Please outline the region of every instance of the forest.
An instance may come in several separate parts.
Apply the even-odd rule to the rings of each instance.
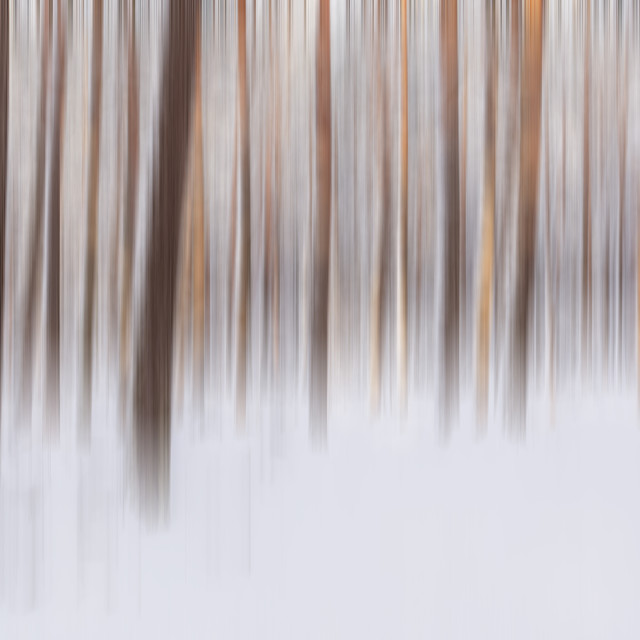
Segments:
[[[125,582],[129,531],[179,530],[195,536],[209,568],[214,537],[220,566],[231,556],[250,574],[256,547],[269,538],[258,522],[262,487],[301,465],[329,465],[352,431],[412,450],[426,437],[437,443],[430,456],[453,456],[462,431],[479,447],[500,441],[506,466],[515,446],[530,451],[546,432],[555,445],[576,407],[601,421],[631,424],[629,469],[638,467],[637,403],[640,396],[640,4],[584,0],[0,0],[0,604],[14,592],[31,606],[46,603],[61,568],[45,559],[57,552],[76,557],[78,591],[89,574],[81,565],[93,553],[102,558],[109,601]],[[61,541],[69,527],[79,550]],[[232,532],[219,524],[226,508]],[[218,512],[215,536],[208,518]]]

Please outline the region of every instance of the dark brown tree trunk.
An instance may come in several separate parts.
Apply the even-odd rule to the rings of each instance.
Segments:
[[[331,210],[331,72],[330,45],[330,0],[320,0],[316,68],[316,162],[317,198],[313,285],[311,362],[310,379],[310,421],[312,438],[321,442],[326,441],[328,352],[328,304]]]
[[[443,383],[444,417],[446,425],[456,415],[459,395],[459,377],[460,291],[460,235],[458,113],[458,69],[457,0],[445,2],[441,8],[441,17],[443,98],[444,158],[445,190],[444,299],[444,372]]]
[[[44,0],[43,36],[42,43],[39,118],[37,126],[36,169],[34,193],[33,227],[31,233],[29,254],[27,258],[29,262],[26,305],[25,314],[23,368],[23,391],[27,396],[24,403],[29,405],[31,391],[33,359],[36,325],[36,313],[41,290],[42,274],[43,234],[44,201],[46,153],[46,121],[50,47],[50,29],[49,0]]]
[[[529,320],[533,286],[539,155],[541,107],[542,55],[542,0],[525,0],[525,20],[524,43],[521,83],[521,131],[517,255],[512,379],[515,416],[518,426],[524,426],[526,413],[527,373],[527,352],[529,333]]]
[[[194,182],[193,243],[193,366],[195,399],[201,410],[204,390],[205,352],[205,304],[206,296],[205,283],[206,279],[205,275],[207,262],[207,227],[205,222],[204,203],[203,148],[202,105],[202,55],[201,24],[198,25],[195,78],[194,109]]]
[[[83,336],[83,378],[84,384],[82,402],[83,407],[79,429],[79,434],[82,440],[89,440],[91,432],[92,380],[93,366],[93,335],[97,249],[97,222],[100,152],[101,99],[102,87],[103,25],[103,0],[94,0],[93,11],[93,32],[91,110],[91,131],[89,161],[89,180],[87,206],[87,240],[84,293]]]
[[[128,49],[127,144],[127,162],[125,204],[125,210],[123,226],[123,275],[120,326],[120,361],[123,389],[125,389],[129,379],[131,344],[131,316],[133,277],[133,268],[138,170],[139,143],[138,80],[135,23],[135,0],[131,0],[130,14],[129,18]]]
[[[241,199],[240,236],[240,256],[237,352],[236,408],[238,425],[244,427],[246,412],[247,361],[247,344],[250,313],[250,301],[251,237],[250,233],[251,217],[250,186],[250,138],[249,103],[246,66],[246,0],[238,0],[238,101],[240,157],[240,195]]]
[[[49,408],[53,415],[53,429],[59,429],[59,386],[60,364],[60,200],[60,187],[62,171],[62,144],[64,127],[64,109],[66,90],[66,18],[62,9],[62,1],[58,0],[58,34],[56,94],[53,119],[50,184],[50,204],[47,299],[48,390],[49,398]]]
[[[167,41],[163,57],[160,96],[158,152],[151,190],[150,231],[146,270],[146,285],[142,310],[141,327],[135,369],[134,398],[134,417],[140,498],[143,511],[152,516],[164,515],[168,506],[169,486],[171,391],[175,300],[182,204],[190,125],[199,2],[184,3],[180,0],[170,0]]]

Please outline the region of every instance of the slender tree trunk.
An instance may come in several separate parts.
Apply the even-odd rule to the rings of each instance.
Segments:
[[[460,257],[459,252],[460,236],[458,116],[458,71],[457,0],[444,3],[441,9],[443,104],[444,162],[445,186],[444,297],[444,360],[443,393],[445,423],[448,424],[457,411],[459,392],[459,360],[460,296],[459,287]]]
[[[487,5],[488,47],[488,71],[486,95],[486,110],[484,198],[481,243],[482,241],[482,254],[480,266],[480,295],[478,329],[478,380],[477,387],[478,413],[481,424],[486,423],[488,399],[491,326],[491,304],[494,262],[495,193],[496,173],[496,144],[498,72],[498,52],[495,28],[496,22],[493,13],[496,9],[491,5]]]
[[[370,396],[372,412],[377,415],[380,409],[381,365],[384,329],[384,312],[387,295],[389,251],[389,220],[391,213],[390,153],[388,147],[388,103],[387,72],[382,53],[384,46],[381,21],[378,26],[376,50],[377,54],[377,91],[378,143],[380,203],[380,208],[375,225],[374,248],[371,300],[370,355]]]
[[[66,83],[66,16],[63,11],[61,0],[58,0],[58,37],[56,95],[54,108],[50,179],[49,185],[50,193],[50,208],[49,231],[47,305],[48,384],[49,408],[54,417],[52,427],[57,430],[59,426],[59,385],[60,363],[60,234],[60,189],[62,170],[62,145],[64,126]]]
[[[237,354],[236,408],[238,425],[243,429],[246,415],[247,353],[248,328],[250,315],[250,301],[251,239],[250,232],[251,218],[250,185],[250,130],[248,88],[246,70],[246,0],[238,0],[238,90],[240,149],[240,193],[241,199],[240,244],[239,295],[238,313]]]
[[[591,251],[592,244],[591,233],[590,144],[590,51],[591,42],[590,33],[590,13],[591,0],[586,1],[584,68],[584,136],[583,165],[583,209],[582,258],[582,345],[583,359],[586,365],[590,367],[591,353],[591,324],[592,310],[591,306],[592,276]]]
[[[5,307],[4,279],[6,215],[7,183],[7,157],[8,135],[9,77],[9,0],[0,0],[0,416],[1,414],[1,407],[3,375],[3,334]]]
[[[200,2],[184,3],[179,0],[171,0],[169,7],[167,43],[164,51],[161,81],[157,165],[153,173],[150,206],[150,233],[146,269],[146,285],[142,310],[140,337],[136,360],[134,391],[134,416],[139,485],[142,510],[151,516],[165,515],[168,506],[169,488],[171,389],[176,285],[182,204],[190,127],[192,90],[195,63],[196,35]]]
[[[121,257],[121,238],[120,233],[123,204],[122,185],[123,163],[123,135],[124,105],[122,85],[122,80],[124,76],[123,63],[123,50],[125,46],[123,41],[124,21],[123,15],[125,11],[122,6],[125,0],[118,0],[118,28],[116,61],[117,75],[116,85],[118,93],[116,105],[116,160],[115,209],[116,218],[112,238],[112,258],[111,262],[112,268],[109,275],[109,340],[111,344],[117,345],[119,324],[118,304],[119,298],[118,291]],[[110,346],[110,351],[115,348]]]
[[[514,184],[516,180],[517,164],[518,157],[516,156],[518,129],[517,125],[520,63],[520,0],[512,0],[510,12],[510,68],[508,105],[506,113],[506,131],[505,176],[500,213],[500,226],[497,245],[496,258],[497,267],[494,271],[495,299],[495,310],[498,321],[506,324],[508,315],[506,276],[509,268],[508,253],[508,245],[511,234],[513,217],[512,206],[512,197]],[[500,357],[504,340],[496,336],[496,362]]]
[[[33,227],[31,231],[30,246],[28,257],[29,264],[27,286],[27,294],[25,314],[23,372],[23,390],[28,396],[29,400],[25,399],[25,404],[29,404],[32,380],[33,352],[35,339],[37,306],[40,298],[42,277],[43,231],[46,150],[46,128],[47,98],[49,77],[50,31],[49,0],[44,0],[44,9],[41,66],[39,115],[37,126],[36,169],[34,193]]]
[[[466,367],[467,357],[468,328],[467,307],[467,272],[466,229],[467,169],[468,110],[468,34],[464,33],[464,41],[462,95],[462,132],[460,166],[460,296],[460,357]],[[494,5],[490,2],[486,10]]]
[[[527,371],[527,346],[529,335],[530,310],[533,288],[539,154],[541,106],[542,54],[542,26],[543,0],[525,0],[525,27],[521,85],[521,130],[517,254],[513,357],[513,393],[512,400],[521,419],[519,424],[524,425],[526,413]]]
[[[136,41],[135,22],[135,0],[131,0],[128,39],[128,55],[127,140],[127,161],[125,214],[123,228],[123,254],[123,275],[120,326],[120,359],[122,383],[125,390],[128,383],[131,357],[131,315],[133,280],[133,269],[138,171],[139,141],[139,115]]]
[[[328,351],[328,303],[331,215],[331,75],[330,40],[330,0],[320,0],[316,65],[316,132],[316,195],[317,199],[314,268],[310,386],[310,420],[312,437],[317,441],[326,441]]]
[[[205,351],[205,304],[206,296],[205,285],[207,265],[207,226],[205,222],[204,205],[203,146],[202,101],[202,52],[201,25],[198,23],[196,54],[194,109],[194,187],[193,238],[193,350],[194,388],[196,401],[202,410],[204,389]]]
[[[624,370],[623,363],[624,358],[623,343],[623,298],[624,286],[623,277],[624,263],[623,259],[624,251],[624,219],[626,180],[626,167],[628,124],[628,88],[629,84],[628,71],[628,62],[625,48],[620,64],[619,93],[619,161],[619,209],[618,232],[618,343],[619,372],[621,376]],[[620,35],[620,47],[626,47],[625,36]]]
[[[238,198],[237,189],[238,147],[238,137],[239,119],[236,113],[236,120],[234,140],[233,163],[231,193],[230,230],[228,280],[227,305],[227,354],[228,370],[229,378],[231,375],[232,351],[233,335],[233,313],[235,297],[234,290],[236,267],[237,221]]]
[[[103,0],[94,0],[91,103],[91,132],[89,162],[89,180],[87,210],[87,241],[85,275],[85,289],[83,324],[83,369],[84,373],[83,404],[80,426],[80,435],[83,440],[89,440],[91,432],[92,381],[93,365],[93,329],[94,321],[96,266],[97,260],[97,221],[100,151],[101,100],[102,86],[103,22]]]
[[[269,95],[266,107],[267,117],[264,155],[265,177],[263,249],[262,280],[262,369],[261,373],[263,390],[266,386],[269,369],[268,363],[269,355],[269,332],[270,320],[269,313],[270,301],[272,234],[273,179],[272,154],[276,144],[274,140],[274,121],[275,115],[273,105],[276,90],[274,78],[276,62],[273,54],[274,44],[272,5],[269,1],[268,36],[267,34],[268,44],[267,64],[269,71]]]
[[[398,239],[397,326],[397,342],[398,390],[400,411],[405,414],[407,406],[407,271],[408,217],[408,115],[407,26],[407,0],[401,0],[401,56],[402,60],[401,81],[401,130],[400,205],[398,227]]]

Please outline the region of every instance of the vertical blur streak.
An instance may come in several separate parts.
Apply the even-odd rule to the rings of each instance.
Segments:
[[[127,150],[126,195],[123,228],[123,278],[120,308],[120,350],[121,396],[125,396],[130,374],[132,320],[131,315],[133,288],[133,274],[134,240],[136,217],[136,206],[138,185],[139,127],[138,71],[136,41],[136,0],[129,0],[128,24],[127,107]]]
[[[9,42],[9,0],[0,0],[0,431],[1,429],[3,366],[3,357],[5,302],[4,279],[6,212],[7,190],[7,150],[8,116]]]
[[[319,0],[319,15],[316,68],[316,163],[317,179],[316,194],[317,200],[316,215],[311,328],[310,415],[312,436],[319,444],[326,440],[327,394],[328,298],[331,213],[331,91],[330,0]]]
[[[100,145],[102,77],[103,19],[103,0],[94,0],[93,12],[91,111],[90,122],[91,130],[89,160],[89,180],[87,202],[87,240],[84,293],[83,334],[83,376],[84,384],[81,417],[79,427],[79,437],[83,442],[87,442],[91,434],[92,385],[93,373],[93,334],[94,324],[97,239],[97,226],[100,150]]]
[[[173,341],[179,243],[191,110],[196,47],[196,28],[199,21],[200,2],[188,3],[172,0],[169,8],[167,41],[164,48],[161,78],[157,165],[152,176],[149,245],[147,255],[140,337],[136,359],[133,408],[140,498],[142,510],[151,518],[166,518],[168,514]]]
[[[399,236],[398,243],[397,339],[398,381],[398,387],[400,408],[402,413],[406,413],[407,397],[407,267],[408,203],[408,89],[407,66],[407,0],[401,0],[401,57],[402,61],[401,80],[401,130],[400,205],[398,231]]]
[[[246,66],[246,0],[238,0],[238,102],[240,165],[240,256],[238,277],[239,285],[237,340],[237,351],[236,414],[239,428],[244,430],[246,411],[247,379],[247,348],[251,290],[250,286],[251,270],[251,204],[250,181],[250,136],[249,103]]]
[[[32,376],[35,335],[37,326],[36,315],[41,286],[43,245],[45,169],[47,96],[49,80],[50,33],[49,0],[43,0],[43,10],[41,56],[40,97],[39,112],[36,137],[37,142],[35,166],[34,204],[29,252],[27,256],[28,264],[28,283],[24,326],[23,379],[22,383],[24,409],[30,409],[32,387]]]
[[[47,334],[48,356],[47,378],[48,386],[48,410],[53,429],[56,434],[59,427],[60,332],[60,187],[62,167],[62,148],[61,141],[64,135],[64,110],[66,79],[66,13],[63,9],[62,0],[57,1],[57,51],[55,104],[53,118],[53,132],[51,146],[51,165],[49,189],[50,200],[47,299]]]
[[[488,63],[487,67],[485,153],[485,166],[481,242],[479,315],[478,326],[478,374],[477,389],[478,419],[483,427],[487,417],[487,408],[489,388],[489,377],[491,304],[494,260],[495,185],[496,181],[496,137],[498,96],[498,53],[496,27],[496,9],[489,3],[486,9]]]
[[[456,416],[459,396],[459,336],[460,326],[459,311],[460,307],[459,276],[460,272],[459,237],[460,212],[459,201],[458,102],[458,25],[457,0],[443,3],[441,7],[441,22],[443,119],[445,191],[444,224],[444,273],[443,280],[444,310],[443,397],[444,423],[445,429]]]
[[[516,425],[523,427],[526,416],[527,373],[527,356],[534,270],[540,133],[542,66],[542,28],[543,0],[524,0],[524,44],[521,83],[521,132],[517,251],[516,284],[514,318],[514,335],[512,380],[513,384],[511,400],[514,404]]]

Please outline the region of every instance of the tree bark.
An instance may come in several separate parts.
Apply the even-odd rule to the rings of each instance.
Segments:
[[[401,54],[402,58],[401,83],[401,131],[400,186],[400,205],[398,227],[398,255],[397,324],[397,339],[398,391],[400,411],[404,414],[407,407],[407,271],[408,217],[408,118],[407,35],[407,0],[401,0]]]
[[[330,0],[320,0],[316,64],[316,195],[317,199],[312,312],[312,332],[310,386],[310,422],[312,438],[321,443],[326,441],[328,350],[328,303],[331,213],[331,72],[330,45]]]
[[[7,187],[7,171],[9,84],[9,0],[0,0],[0,413],[1,409],[3,374],[3,334],[5,307],[4,277],[5,251],[6,211]]]
[[[35,338],[37,305],[40,298],[42,277],[43,231],[46,152],[46,121],[49,72],[50,40],[50,31],[49,0],[44,0],[43,34],[42,42],[39,116],[37,127],[36,168],[34,194],[33,227],[31,231],[30,246],[28,257],[29,262],[25,316],[23,367],[23,390],[28,396],[25,400],[25,404],[29,404],[31,395],[33,352]]]
[[[204,205],[203,146],[202,105],[202,52],[201,27],[198,23],[195,76],[194,113],[194,187],[193,238],[193,351],[194,385],[195,398],[201,410],[204,390],[205,348],[205,311],[206,293],[205,286],[207,261],[207,227],[205,222]]]
[[[459,168],[458,121],[458,69],[457,0],[445,2],[441,9],[441,26],[443,94],[443,107],[445,196],[444,295],[444,369],[443,384],[444,420],[447,425],[457,412],[459,393],[459,363],[460,291],[459,287],[460,265],[459,247],[460,243]]]
[[[589,367],[591,356],[591,318],[592,314],[591,303],[592,277],[591,248],[592,244],[591,235],[590,146],[590,21],[590,13],[591,0],[586,0],[584,68],[584,139],[583,162],[583,201],[582,266],[582,345],[583,359]]]
[[[374,248],[371,300],[370,349],[370,398],[372,411],[376,416],[380,410],[381,367],[384,329],[384,310],[387,297],[389,262],[389,220],[391,213],[391,189],[389,152],[388,145],[388,95],[386,69],[382,59],[383,38],[380,34],[382,22],[378,26],[378,32],[376,48],[377,54],[377,92],[378,142],[380,205],[379,214],[375,223]],[[402,371],[399,366],[398,375]],[[400,314],[397,322],[401,321]]]
[[[93,11],[93,38],[91,104],[91,130],[89,164],[89,179],[87,209],[87,241],[85,274],[83,328],[83,369],[84,373],[83,404],[79,433],[82,440],[89,440],[91,431],[92,379],[93,367],[93,336],[97,250],[97,222],[100,152],[101,101],[102,85],[103,29],[103,0],[94,0]]]
[[[150,206],[150,233],[146,267],[146,285],[142,310],[141,329],[136,360],[134,391],[134,416],[139,487],[142,511],[152,517],[166,515],[169,493],[171,393],[175,299],[182,202],[190,125],[192,90],[195,58],[196,28],[200,6],[200,2],[184,3],[179,0],[170,0],[167,41],[163,57],[160,97],[157,168],[153,173]]]
[[[520,427],[525,425],[527,382],[527,352],[531,301],[533,287],[535,247],[541,108],[542,53],[542,26],[543,0],[525,0],[525,26],[521,84],[521,130],[517,252],[517,263],[514,324],[513,365],[512,377],[515,417]]]
[[[47,376],[49,400],[49,409],[53,416],[52,429],[59,429],[59,392],[60,358],[60,228],[61,179],[63,162],[62,152],[62,144],[64,129],[64,109],[66,90],[66,17],[63,13],[61,0],[58,0],[58,36],[56,96],[54,108],[50,179],[49,185],[50,193],[50,213],[49,224],[47,326],[48,363]]]
[[[250,296],[251,244],[250,227],[251,223],[250,180],[250,132],[248,92],[246,68],[246,0],[238,0],[238,89],[240,161],[240,195],[241,199],[240,236],[239,298],[238,313],[236,384],[236,413],[239,428],[244,428],[246,413],[247,359],[247,343],[250,312]]]
[[[128,385],[131,355],[131,315],[133,280],[133,269],[138,171],[139,141],[139,117],[138,78],[135,24],[135,0],[131,0],[128,32],[127,128],[127,170],[126,174],[125,211],[123,227],[123,274],[120,326],[120,362],[123,390]]]
[[[494,260],[495,194],[496,170],[496,145],[498,70],[498,53],[495,26],[494,7],[487,4],[488,48],[488,70],[486,94],[486,111],[484,197],[481,242],[482,242],[480,270],[480,295],[478,329],[478,372],[477,393],[478,415],[481,426],[486,423],[488,401],[491,325],[491,306]]]

